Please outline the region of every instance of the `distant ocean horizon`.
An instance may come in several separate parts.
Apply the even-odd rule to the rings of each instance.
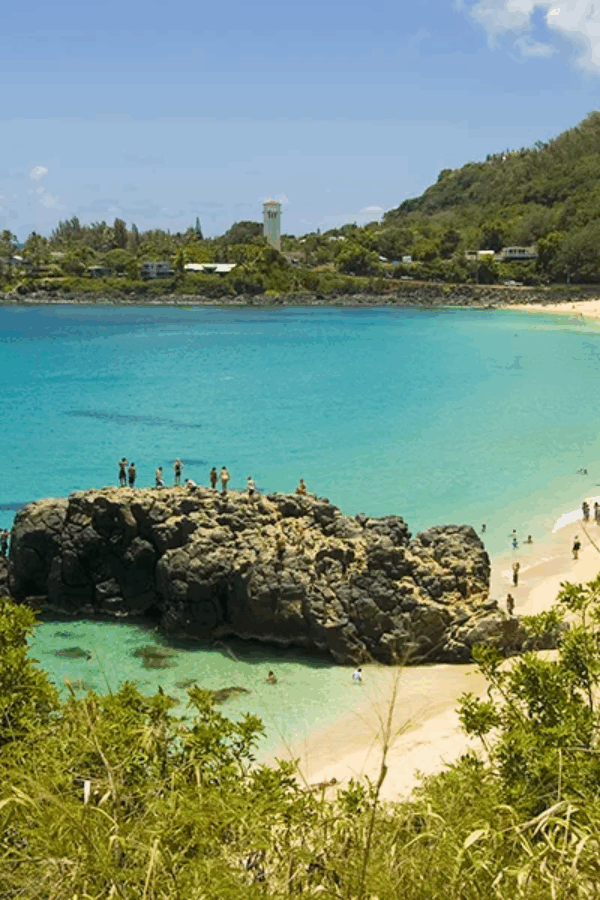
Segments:
[[[588,320],[504,310],[453,310],[300,308],[270,309],[30,305],[0,309],[0,352],[2,360],[0,423],[4,437],[0,481],[0,527],[9,527],[20,503],[118,483],[118,461],[123,455],[137,463],[139,486],[153,486],[156,466],[162,465],[171,484],[174,458],[184,460],[184,476],[207,485],[210,467],[228,465],[231,489],[242,489],[249,474],[261,491],[293,491],[302,476],[311,492],[330,498],[345,514],[402,515],[413,533],[436,524],[487,524],[484,539],[491,555],[507,550],[512,529],[541,539],[565,510],[578,507],[582,496],[600,493],[600,327]],[[127,648],[152,639],[142,627],[106,623],[73,623],[73,628],[43,624],[37,631],[32,651],[59,683],[84,668],[81,662],[55,655],[66,646],[58,632],[76,633],[75,644],[97,644],[112,686],[130,676],[150,689],[163,679],[182,681],[190,674],[186,659],[219,685],[237,671],[227,652],[181,649],[180,679],[166,671],[142,672]],[[259,672],[281,656],[259,647],[261,663],[248,662],[248,671]],[[321,663],[305,662],[324,691],[332,693]],[[106,679],[99,664],[90,680],[98,690]],[[285,660],[297,681],[305,663]],[[313,700],[322,712],[325,700]]]

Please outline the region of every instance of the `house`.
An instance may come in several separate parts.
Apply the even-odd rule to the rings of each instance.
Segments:
[[[495,254],[493,250],[467,250],[464,255],[465,259],[471,261],[476,261],[483,258],[488,257],[494,258]]]
[[[497,259],[501,261],[536,260],[538,255],[535,247],[504,247],[497,255]]]
[[[154,261],[141,263],[140,274],[142,278],[151,279],[162,277],[169,277],[174,275],[174,271],[169,262],[159,262]]]
[[[196,272],[201,272],[205,274],[218,274],[222,277],[236,267],[236,264],[224,263],[189,263],[184,266],[185,271]]]
[[[99,278],[112,275],[113,271],[109,266],[94,265],[87,268],[88,275],[92,278]]]

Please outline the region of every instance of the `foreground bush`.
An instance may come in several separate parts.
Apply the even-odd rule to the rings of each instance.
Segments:
[[[489,668],[496,692],[486,708],[465,696],[461,713],[469,730],[482,736],[490,753],[487,762],[468,755],[439,775],[425,780],[410,801],[382,805],[378,793],[386,774],[390,726],[383,721],[382,765],[377,783],[349,783],[330,803],[318,792],[307,791],[289,762],[271,768],[255,763],[254,752],[263,730],[260,720],[249,714],[236,724],[215,709],[208,694],[195,687],[188,694],[193,717],[185,722],[172,715],[173,702],[161,692],[146,698],[127,683],[115,694],[60,701],[53,687],[26,654],[26,636],[35,623],[31,612],[0,600],[0,685],[2,693],[0,764],[0,897],[54,900],[135,900],[200,900],[302,897],[395,900],[501,900],[594,897],[600,888],[599,855],[600,813],[595,764],[596,716],[591,709],[596,681],[595,607],[600,583],[585,589],[564,589],[562,603],[584,619],[565,639],[558,659],[543,670],[523,656],[505,680],[496,661],[482,651],[480,664]],[[587,768],[579,769],[584,749],[589,757]],[[576,727],[581,730],[576,747],[571,746]],[[508,768],[505,755],[516,748]]]

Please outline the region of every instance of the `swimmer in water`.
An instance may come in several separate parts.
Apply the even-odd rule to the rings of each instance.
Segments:
[[[268,674],[266,679],[267,683],[272,684],[276,684],[277,682],[277,678],[275,674],[271,669]]]

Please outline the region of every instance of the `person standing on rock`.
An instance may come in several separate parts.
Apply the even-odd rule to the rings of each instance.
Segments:
[[[163,476],[163,467],[159,466],[155,473],[155,486],[158,488],[165,487],[165,484]]]
[[[212,466],[209,477],[211,486],[215,490],[217,485],[218,479],[218,475],[216,467]]]
[[[119,462],[119,482],[120,486],[126,486],[127,480],[127,469],[128,461],[124,456]]]
[[[134,488],[136,479],[137,472],[136,467],[133,461],[128,468],[128,482],[130,488]]]
[[[514,599],[509,592],[506,599],[506,603],[507,611],[509,616],[513,616],[514,611],[515,603]]]
[[[353,683],[361,684],[362,682],[362,671],[361,667],[358,667],[354,672],[352,676],[352,679]]]
[[[248,493],[249,497],[253,497],[256,491],[255,483],[251,476],[250,475],[247,479],[247,485]]]
[[[0,533],[0,555],[4,558],[6,558],[8,549],[9,532],[4,528]]]
[[[581,544],[579,540],[578,536],[575,536],[572,548],[573,559],[576,560],[578,559],[579,550],[581,549]]]
[[[174,484],[179,487],[182,472],[183,464],[181,460],[178,457],[174,462]]]
[[[296,489],[296,493],[302,495],[306,495],[307,491],[307,490],[304,479],[302,478],[301,477],[298,485]]]
[[[515,562],[512,566],[512,570],[513,584],[515,587],[518,586],[519,573],[520,569],[520,562]]]
[[[229,472],[225,466],[223,466],[220,473],[220,477],[222,488],[222,493],[225,494],[227,493],[227,488],[230,478]]]

